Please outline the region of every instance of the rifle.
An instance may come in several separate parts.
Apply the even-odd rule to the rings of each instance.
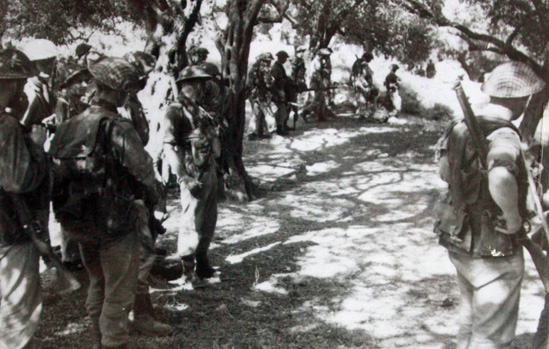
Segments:
[[[464,114],[464,120],[471,136],[472,142],[478,153],[482,165],[486,170],[486,165],[485,160],[488,152],[481,129],[467,98],[460,81],[458,81],[454,87],[459,102]],[[544,254],[543,250],[528,237],[524,229],[520,229],[523,231],[518,233],[518,242],[522,244],[529,252],[543,284],[546,292],[549,293],[549,258]],[[529,187],[535,204],[536,214],[540,217],[545,234],[549,237],[549,228],[547,224],[532,176],[528,168],[523,152],[521,150],[521,158],[527,174]]]
[[[46,263],[52,265],[57,270],[57,277],[56,292],[61,295],[67,294],[77,290],[82,286],[72,273],[64,266],[47,241],[41,240],[42,230],[40,225],[38,222],[34,221],[27,206],[20,197],[15,194],[5,192],[10,197],[18,216],[24,232],[31,238],[32,242],[37,248],[40,254],[46,262]]]

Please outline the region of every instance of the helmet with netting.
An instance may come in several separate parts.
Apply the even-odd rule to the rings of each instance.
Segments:
[[[274,58],[272,54],[268,52],[260,54],[257,58],[257,61],[264,61],[268,62],[273,60]]]
[[[106,57],[101,59],[97,62],[89,66],[89,71],[96,81],[114,90],[127,91],[129,90],[131,86],[135,86],[139,82],[140,77],[134,67],[124,59],[120,58]]]
[[[487,77],[481,88],[483,92],[493,97],[504,98],[517,98],[529,96],[542,90],[545,86],[544,81],[539,77],[535,73],[527,64],[520,62],[506,62],[496,67]]]

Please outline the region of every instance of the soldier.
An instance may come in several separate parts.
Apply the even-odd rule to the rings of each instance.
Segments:
[[[139,228],[136,217],[140,217],[140,211],[136,201],[141,200],[153,207],[160,199],[159,185],[155,179],[151,158],[145,150],[139,136],[130,122],[122,118],[117,112],[126,99],[130,87],[137,83],[139,78],[132,66],[122,58],[104,58],[88,68],[96,83],[96,94],[89,108],[82,113],[59,125],[51,144],[50,153],[54,159],[55,167],[53,206],[56,217],[71,238],[80,244],[81,255],[90,279],[87,301],[87,308],[91,321],[91,330],[95,348],[128,348],[128,315],[133,306],[136,287],[140,246],[137,232]]]
[[[289,134],[287,125],[288,117],[287,103],[288,103],[286,91],[289,83],[289,79],[283,66],[289,57],[288,53],[285,51],[280,51],[276,54],[277,60],[273,65],[271,69],[271,74],[274,79],[272,89],[272,100],[276,106],[275,118],[277,126],[276,133],[283,136]]]
[[[351,74],[351,82],[357,95],[357,99],[359,118],[362,120],[373,117],[377,108],[377,98],[379,93],[373,82],[373,72],[369,66],[369,62],[373,59],[373,55],[371,52],[367,52],[353,64]]]
[[[144,112],[143,107],[137,96],[137,93],[145,88],[149,74],[152,72],[156,64],[156,60],[155,57],[147,53],[140,51],[133,51],[123,56],[136,70],[139,76],[139,80],[135,86],[131,86],[130,92],[123,106],[124,111],[123,116],[131,121],[134,127],[138,133],[144,145],[148,145],[150,129],[149,124]]]
[[[400,110],[401,105],[401,101],[399,93],[399,88],[400,78],[396,75],[396,71],[400,68],[397,64],[392,64],[390,73],[386,77],[384,83],[386,90],[386,103],[387,110],[395,115],[397,115]]]
[[[520,294],[520,288],[524,270],[523,252],[517,240],[524,232],[523,223],[526,219],[527,171],[522,160],[519,131],[509,122],[518,118],[524,111],[531,95],[543,89],[544,84],[526,64],[510,62],[497,67],[482,86],[482,90],[490,96],[490,106],[478,120],[486,137],[488,154],[485,160],[487,168],[483,168],[471,140],[468,129],[463,121],[452,123],[439,142],[440,158],[439,163],[440,175],[449,185],[449,209],[442,211],[441,219],[436,223],[435,230],[439,235],[439,242],[449,250],[449,256],[457,271],[460,294],[460,325],[457,348],[509,348],[515,334]]]
[[[433,59],[429,59],[429,60],[426,67],[426,77],[429,78],[433,78],[436,74],[436,69],[435,65],[432,60]]]
[[[289,105],[289,112],[293,111],[293,129],[295,130],[298,117],[298,108],[297,103],[299,99],[300,94],[307,90],[307,85],[305,79],[306,73],[306,69],[305,62],[303,58],[303,54],[306,50],[304,46],[298,46],[295,51],[295,56],[292,62],[292,83],[288,84],[287,89]]]
[[[78,64],[72,63],[68,63],[65,65],[59,67],[57,74],[57,79],[59,82],[59,89],[57,101],[55,109],[55,123],[58,124],[67,120],[74,116],[79,114],[85,110],[89,105],[82,100],[88,89],[88,85],[91,79],[91,76],[87,68]]]
[[[258,56],[256,61],[251,67],[248,78],[250,91],[249,97],[252,107],[252,112],[255,119],[255,123],[250,123],[255,126],[254,131],[248,136],[251,140],[259,138],[270,138],[269,130],[266,121],[266,115],[272,114],[269,106],[272,96],[271,90],[273,82],[271,71],[271,63],[274,57],[269,53],[263,53]]]
[[[54,113],[56,102],[56,98],[54,88],[55,85],[56,57],[58,53],[57,47],[50,41],[45,39],[36,39],[27,43],[22,51],[28,56],[37,71],[38,75],[28,80],[25,91],[28,97],[29,105],[25,114],[22,119],[22,123],[27,124],[37,124]]]
[[[134,307],[134,320],[131,324],[132,329],[146,336],[166,336],[172,332],[172,327],[156,320],[149,289],[148,279],[156,258],[155,243],[158,233],[155,229],[156,225],[150,223],[154,221],[153,207],[147,207],[142,199],[135,202],[139,212],[137,220],[139,236],[141,237],[140,260]],[[156,64],[156,57],[141,51],[133,51],[123,56],[134,68],[140,78],[135,85],[129,86],[130,90],[122,108],[122,116],[131,122],[145,146],[149,140],[149,125],[142,106],[136,94],[146,86],[149,73],[153,70]]]
[[[47,159],[42,147],[45,140],[45,134],[38,138],[32,138],[19,121],[21,115],[7,114],[6,109],[18,110],[17,105],[22,95],[26,79],[31,76],[31,62],[22,52],[12,49],[0,50],[0,163],[0,297],[0,348],[34,348],[33,335],[37,328],[42,308],[41,301],[39,267],[39,252],[24,231],[15,211],[10,196],[16,196],[22,199],[28,207],[36,221],[40,224],[47,235],[48,217],[44,213],[49,204],[47,193],[49,180]]]
[[[211,116],[198,105],[203,100],[206,83],[212,77],[199,68],[193,66],[182,69],[177,82],[180,92],[179,100],[168,107],[163,122],[163,131],[164,155],[170,166],[175,173],[181,190],[181,196],[182,214],[178,240],[178,254],[182,258],[187,279],[193,282],[193,286],[200,287],[204,285],[200,280],[213,277],[215,273],[208,260],[207,252],[214,233],[217,219],[217,178],[215,157],[219,157],[220,149],[219,140],[216,135],[214,121]]]
[[[327,48],[323,48],[318,51],[317,55],[312,64],[313,72],[310,82],[310,87],[314,92],[313,99],[308,101],[302,112],[303,117],[306,118],[309,113],[313,113],[316,114],[319,121],[324,121],[329,118],[335,118],[335,113],[327,106],[330,102],[331,66],[330,60],[331,50]]]

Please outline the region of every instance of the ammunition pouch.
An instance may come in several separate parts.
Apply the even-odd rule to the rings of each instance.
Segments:
[[[450,195],[447,193],[440,198],[435,207],[435,212],[437,219],[434,226],[434,231],[439,237],[439,243],[447,248],[452,247],[468,253],[471,251],[472,243],[472,239],[471,234],[468,234],[468,214],[463,210],[456,209],[452,204]]]

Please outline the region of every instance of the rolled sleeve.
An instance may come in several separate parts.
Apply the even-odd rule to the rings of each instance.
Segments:
[[[518,175],[518,171],[517,162],[521,153],[521,148],[520,137],[512,128],[504,127],[493,132],[486,138],[489,142],[488,149],[487,164],[489,170],[495,167],[506,167],[514,176]]]

